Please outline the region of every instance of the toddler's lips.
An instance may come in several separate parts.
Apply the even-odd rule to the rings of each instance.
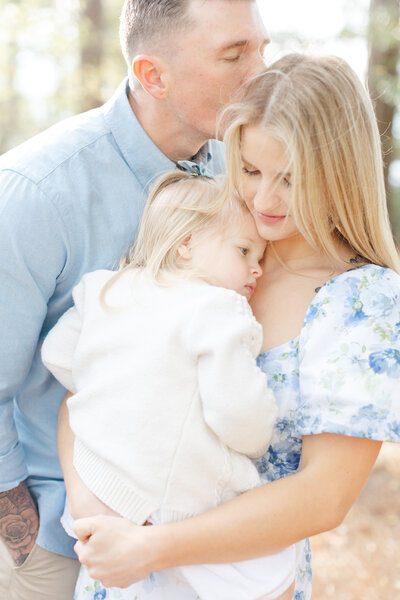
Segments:
[[[250,296],[252,295],[255,289],[256,285],[255,283],[253,284],[251,284],[245,285],[245,287],[248,291]]]

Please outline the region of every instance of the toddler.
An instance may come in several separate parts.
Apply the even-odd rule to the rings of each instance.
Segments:
[[[265,376],[255,363],[262,343],[262,330],[247,303],[262,272],[260,264],[267,244],[258,234],[252,216],[236,197],[225,201],[221,183],[206,177],[194,177],[178,170],[162,176],[153,189],[144,212],[137,239],[118,272],[101,270],[86,274],[73,291],[74,306],[64,314],[43,343],[42,355],[45,365],[73,395],[68,401],[70,425],[75,436],[73,464],[82,481],[98,499],[118,514],[138,524],[178,521],[205,511],[262,483],[252,459],[262,456],[268,448],[277,410]],[[202,600],[223,600],[290,599],[296,553],[292,546],[275,555],[228,565],[187,566],[172,570]],[[85,591],[91,587],[89,575],[82,571],[75,597],[85,599]],[[62,521],[71,534],[72,519],[67,508]],[[129,588],[118,591],[118,598],[135,598]],[[69,449],[60,444],[61,463]],[[153,597],[168,600],[161,590]]]

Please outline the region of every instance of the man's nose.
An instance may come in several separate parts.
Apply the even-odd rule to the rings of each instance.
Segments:
[[[266,66],[264,58],[260,51],[258,51],[256,57],[253,71],[252,76],[256,76],[266,71]]]
[[[257,53],[255,56],[250,70],[246,75],[245,79],[243,83],[245,90],[249,86],[253,79],[265,71],[266,71],[266,66],[263,59],[261,55]]]

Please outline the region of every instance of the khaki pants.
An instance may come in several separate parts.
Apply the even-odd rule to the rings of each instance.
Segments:
[[[5,545],[0,539],[0,600],[72,600],[80,566],[77,560],[53,553],[35,545],[22,566],[16,567]]]

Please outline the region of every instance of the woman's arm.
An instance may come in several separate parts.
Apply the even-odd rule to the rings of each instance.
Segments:
[[[88,567],[90,576],[101,580],[104,585],[124,587],[147,576],[150,572],[178,565],[239,561],[273,553],[297,541],[333,528],[340,524],[362,489],[378,455],[381,442],[332,434],[304,436],[301,467],[298,473],[254,489],[204,514],[177,523],[150,527],[138,527],[127,521],[97,517],[80,521],[75,524],[75,530],[81,541],[77,542],[76,548],[80,561]]]
[[[78,474],[73,465],[73,458],[74,436],[69,424],[69,416],[67,404],[67,399],[73,394],[67,393],[60,406],[58,417],[58,453],[66,487],[68,508],[71,515],[74,519],[96,515],[120,516],[98,499],[86,486]]]

